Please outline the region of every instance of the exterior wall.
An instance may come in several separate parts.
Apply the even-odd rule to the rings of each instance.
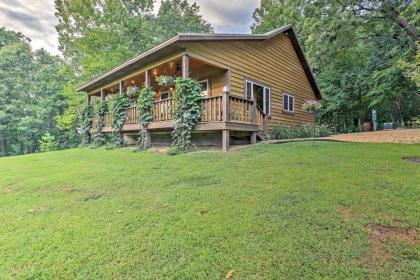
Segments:
[[[271,114],[269,121],[269,128],[282,124],[287,125],[296,125],[304,123],[312,122],[312,115],[302,109],[303,103],[309,99],[316,99],[315,95],[297,55],[289,38],[285,34],[281,34],[269,40],[259,41],[237,41],[215,42],[202,42],[182,43],[181,46],[186,47],[188,52],[193,56],[201,57],[225,67],[231,70],[231,94],[240,96],[244,96],[245,92],[245,78],[249,78],[270,86],[272,91]],[[289,113],[283,112],[283,93],[287,93],[295,97],[295,113]]]

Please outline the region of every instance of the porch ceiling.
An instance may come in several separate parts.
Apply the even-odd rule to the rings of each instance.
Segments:
[[[169,55],[184,50],[180,47],[175,45],[169,45],[159,50],[159,52],[147,52],[143,54],[141,59],[138,58],[134,60],[128,62],[120,66],[115,68],[109,72],[92,80],[92,81],[79,88],[78,91],[83,91],[88,92],[126,76],[142,67],[143,67],[152,62],[165,57]]]

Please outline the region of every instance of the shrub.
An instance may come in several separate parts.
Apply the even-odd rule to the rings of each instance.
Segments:
[[[55,136],[51,134],[48,132],[47,132],[42,135],[41,140],[39,140],[39,148],[41,152],[48,152],[56,150],[57,144],[55,140]]]
[[[274,128],[269,131],[269,139],[276,140],[287,139],[304,138],[308,138],[313,137],[313,126],[308,124],[293,127],[289,126],[279,126]],[[317,125],[315,128],[315,137],[324,137],[329,136],[333,134],[332,130],[326,125]]]

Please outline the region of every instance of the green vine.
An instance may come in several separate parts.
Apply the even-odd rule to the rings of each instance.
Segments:
[[[89,144],[90,136],[90,131],[92,127],[93,108],[91,105],[87,105],[82,112],[80,119],[80,127],[78,128],[78,132],[81,136],[81,146],[85,146]]]
[[[112,124],[111,122],[112,130],[112,136],[113,134],[112,140],[113,144],[120,147],[125,145],[125,141],[121,132],[123,126],[124,126],[126,114],[126,110],[130,105],[130,100],[128,96],[122,93],[116,94],[111,98],[110,103],[110,111],[112,115]]]
[[[138,141],[139,149],[143,150],[147,148],[146,144],[146,133],[148,126],[153,119],[153,108],[155,93],[152,87],[148,86],[144,86],[141,90],[137,100],[137,111],[139,116],[139,120],[140,128]]]
[[[107,104],[104,102],[100,102],[95,106],[95,110],[96,122],[94,133],[92,137],[93,139],[93,143],[94,143],[99,146],[106,144],[107,140],[105,133],[102,132],[104,125],[105,120],[104,119],[105,114],[107,111]]]
[[[201,88],[197,80],[189,78],[185,79],[177,78],[175,87],[174,100],[175,111],[174,115],[175,123],[175,128],[172,134],[173,144],[176,151],[180,152],[184,152],[188,150],[188,147],[191,141],[191,131],[200,119],[202,111],[199,102],[201,98]]]

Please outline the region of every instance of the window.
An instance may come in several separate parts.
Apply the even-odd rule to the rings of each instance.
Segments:
[[[295,106],[295,100],[294,96],[287,94],[283,94],[283,110],[287,112],[294,112]]]
[[[201,89],[201,95],[204,97],[208,97],[209,93],[209,83],[208,78],[207,80],[199,81],[199,82]]]
[[[250,81],[246,81],[245,97],[250,100],[256,100],[257,105],[266,115],[270,115],[271,113],[271,90],[269,87]]]
[[[164,91],[166,92],[162,92],[160,95],[160,100],[165,100],[169,99],[169,95],[170,97],[169,92],[170,91]]]

